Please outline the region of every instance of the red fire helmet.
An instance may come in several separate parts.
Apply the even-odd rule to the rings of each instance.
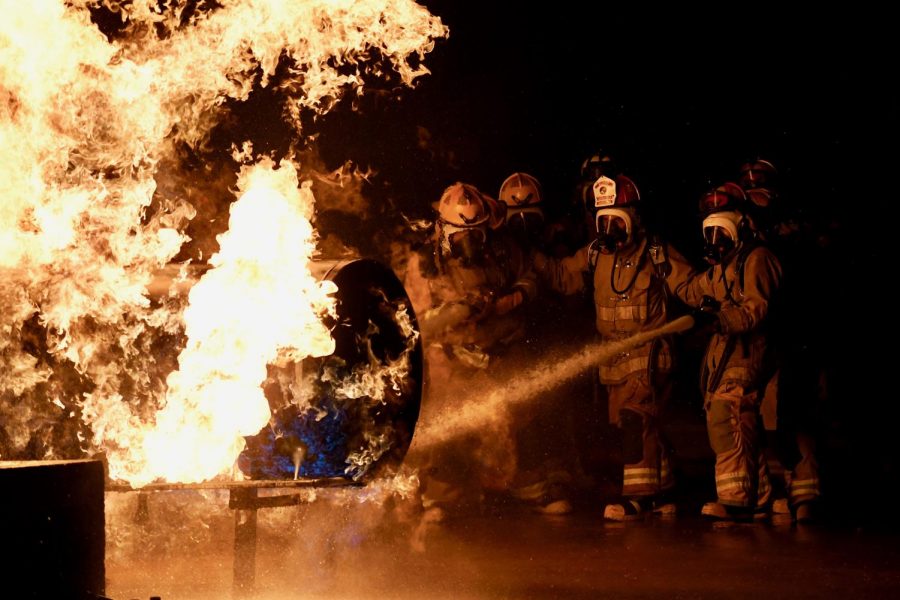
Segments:
[[[703,217],[713,213],[728,211],[743,211],[747,203],[747,197],[743,189],[738,184],[731,182],[727,182],[706,193],[701,197],[700,204],[700,212]]]
[[[622,208],[635,206],[640,200],[640,194],[634,182],[626,176],[618,175],[613,179],[604,175],[598,178],[593,184],[594,208],[598,209],[615,207]]]
[[[778,172],[772,162],[762,159],[757,159],[748,161],[741,166],[739,182],[740,186],[746,190],[758,188],[771,188],[777,178]]]

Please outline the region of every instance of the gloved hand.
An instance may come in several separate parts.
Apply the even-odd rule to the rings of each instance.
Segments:
[[[696,328],[711,327],[718,332],[719,324],[719,312],[722,304],[712,296],[704,295],[699,306],[692,312]]]
[[[516,289],[510,293],[497,298],[494,302],[494,312],[498,315],[503,315],[513,310],[520,305],[521,305],[524,300],[524,293],[520,290]]]
[[[495,293],[490,291],[486,292],[478,291],[480,292],[471,293],[467,295],[465,303],[470,307],[471,315],[476,321],[486,318],[494,313]]]
[[[545,271],[549,260],[545,254],[538,250],[533,250],[531,254],[530,258],[533,268],[536,273],[541,274]]]

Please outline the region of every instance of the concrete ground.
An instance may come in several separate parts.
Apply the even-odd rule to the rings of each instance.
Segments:
[[[327,506],[328,500],[319,500],[318,505],[261,511],[257,555],[255,593],[235,596],[269,600],[295,598],[474,598],[877,598],[896,597],[900,588],[900,540],[897,533],[831,523],[813,526],[795,526],[788,521],[734,525],[712,524],[692,514],[670,519],[654,517],[641,522],[622,524],[603,523],[598,508],[581,507],[572,515],[560,517],[537,515],[520,506],[503,506],[433,524],[399,518],[396,512],[373,512]],[[116,600],[136,598],[189,599],[227,598],[232,596],[232,545],[230,516],[170,530],[172,544],[162,553],[147,545],[147,553],[116,554],[107,560],[107,595]]]
[[[614,497],[621,478],[615,429],[595,428],[581,457],[592,482],[574,495],[575,513],[564,517],[539,516],[522,506],[503,500],[439,523],[424,523],[420,514],[368,498],[368,488],[351,492],[359,498],[334,498],[323,492],[309,505],[259,510],[255,594],[232,595],[234,515],[227,507],[228,496],[184,492],[150,496],[150,521],[138,526],[134,522],[136,499],[107,494],[107,595],[114,599],[207,600],[240,597],[274,600],[313,598],[365,599],[628,598],[900,598],[900,522],[885,503],[859,493],[860,470],[866,458],[831,443],[823,448],[827,474],[821,524],[803,527],[781,519],[759,524],[720,525],[699,518],[701,503],[714,497],[711,456],[700,411],[693,407],[676,414],[667,430],[677,455],[679,517],[624,524],[603,523],[602,504]],[[883,483],[896,486],[896,479],[887,470]]]

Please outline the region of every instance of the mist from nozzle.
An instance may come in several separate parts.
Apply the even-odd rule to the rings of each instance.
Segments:
[[[588,369],[610,361],[620,354],[649,342],[659,337],[689,330],[694,326],[694,318],[686,314],[658,328],[640,332],[627,338],[611,342],[584,344],[581,348],[562,357],[545,355],[538,361],[498,380],[493,388],[486,391],[478,386],[466,386],[470,393],[446,405],[427,422],[420,421],[413,442],[420,450],[428,448],[481,429],[506,414],[507,408],[536,401],[559,385],[579,375]]]

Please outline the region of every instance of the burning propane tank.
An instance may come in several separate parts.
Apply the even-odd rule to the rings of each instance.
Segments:
[[[269,480],[341,477],[358,481],[398,467],[410,446],[419,412],[422,395],[423,356],[417,322],[405,290],[393,271],[376,260],[359,258],[314,260],[310,265],[311,274],[321,281],[331,281],[337,286],[335,315],[324,318],[336,345],[332,354],[268,367],[268,376],[263,386],[272,415],[268,423],[255,435],[246,437],[246,447],[236,462],[244,478]],[[181,268],[172,267],[159,273],[148,288],[151,297],[186,293],[201,277],[205,269],[199,266],[186,276]]]

